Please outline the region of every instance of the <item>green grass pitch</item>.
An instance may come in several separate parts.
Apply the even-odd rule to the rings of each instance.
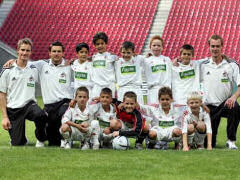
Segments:
[[[28,120],[26,124],[26,130],[28,139],[30,144],[24,147],[11,147],[9,144],[9,134],[0,127],[0,179],[55,179],[97,179],[109,180],[138,179],[155,180],[159,179],[188,180],[211,180],[240,179],[240,154],[239,150],[228,150],[225,148],[226,136],[226,119],[222,119],[219,130],[217,149],[211,151],[203,150],[193,150],[189,152],[185,152],[172,150],[163,151],[157,150],[145,150],[139,151],[132,149],[125,151],[103,150],[95,151],[91,150],[85,151],[81,151],[76,147],[70,150],[66,150],[58,148],[47,148],[38,149],[34,147],[36,140],[34,136],[34,124]],[[41,106],[42,104],[41,99],[38,99]],[[240,142],[236,143],[240,148]],[[134,141],[132,141],[132,146],[134,145]],[[239,138],[239,132],[237,136]]]

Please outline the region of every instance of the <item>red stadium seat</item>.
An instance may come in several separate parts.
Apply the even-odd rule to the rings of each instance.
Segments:
[[[143,47],[145,40],[150,29],[150,25],[153,19],[159,0],[147,0],[143,1],[135,0],[115,0],[117,1],[105,0],[100,1],[98,0],[44,0],[39,1],[31,0],[17,0],[14,5],[11,11],[0,30],[0,40],[14,48],[18,39],[25,37],[30,37],[34,43],[34,51],[32,57],[34,59],[44,59],[48,58],[48,54],[47,49],[50,43],[57,40],[61,41],[66,47],[65,58],[71,58],[75,56],[74,48],[76,44],[83,41],[89,43],[92,53],[93,49],[92,38],[95,33],[99,31],[103,31],[107,33],[110,39],[109,42],[109,51],[119,54],[120,45],[126,40],[130,40],[136,42],[136,52],[140,53]]]
[[[239,27],[240,19],[239,11],[240,5],[240,1],[236,0],[204,0],[200,1],[196,0],[173,0],[173,4],[163,33],[163,37],[166,42],[166,46],[165,55],[169,56],[173,58],[179,55],[179,50],[181,45],[185,43],[189,43],[193,45],[196,51],[195,55],[195,59],[203,58],[209,55],[208,47],[207,42],[208,38],[214,33],[221,35],[224,39],[224,47],[225,53],[229,56],[238,60],[240,55],[240,51],[237,51],[237,48],[240,47],[240,43],[239,39],[240,35],[240,25]],[[182,42],[177,42],[180,40]]]

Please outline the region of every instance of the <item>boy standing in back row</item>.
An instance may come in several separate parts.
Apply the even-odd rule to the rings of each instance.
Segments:
[[[113,55],[108,52],[107,53],[108,36],[103,32],[99,32],[93,36],[93,43],[97,51],[97,53],[92,56],[92,80],[93,82],[92,97],[99,97],[99,95],[102,89],[108,87],[106,88],[110,88],[112,92],[112,96],[115,97],[115,81],[116,83],[115,77],[114,62],[119,58],[115,55]]]

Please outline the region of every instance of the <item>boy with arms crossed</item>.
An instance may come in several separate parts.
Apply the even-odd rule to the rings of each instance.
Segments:
[[[182,133],[181,129],[176,125],[176,122],[180,120],[178,119],[182,116],[181,115],[174,107],[172,103],[173,101],[172,92],[170,88],[168,87],[164,87],[159,90],[158,98],[159,96],[159,103],[156,107],[152,106],[144,105],[140,105],[141,112],[146,115],[152,117],[153,117],[153,119],[151,123],[151,127],[152,127],[149,132],[149,136],[150,140],[149,144],[149,148],[153,148],[155,143],[156,143],[156,140],[160,141],[164,141],[168,142],[173,141],[176,143],[179,143]],[[178,148],[177,146],[174,148]]]
[[[65,146],[66,150],[71,148],[71,142],[75,140],[79,140],[79,141],[84,143],[80,149],[85,150],[89,149],[89,142],[91,137],[93,142],[92,148],[93,146],[93,149],[98,149],[99,145],[98,137],[99,127],[99,123],[95,120],[91,120],[90,116],[89,109],[86,105],[89,98],[89,92],[87,88],[85,87],[79,87],[76,91],[76,95],[75,97],[76,103],[75,107],[71,108],[68,109],[63,116],[62,121],[62,125],[60,129],[60,132],[66,141]]]
[[[202,103],[202,98],[201,96],[198,92],[194,91],[196,92],[192,92],[188,95],[187,102],[188,106],[186,111],[184,111],[182,119],[182,129],[183,137],[182,135],[183,143],[183,151],[188,151],[189,149],[189,145],[192,146],[197,146],[197,148],[202,149],[204,148],[204,140],[207,133],[207,149],[210,150],[212,149],[211,140],[212,142],[212,134],[211,123],[210,118],[208,113],[204,111],[201,107]]]
[[[123,101],[123,96],[127,91],[131,91],[136,93],[137,95],[138,93],[137,99],[138,97],[137,102],[144,104],[143,99],[141,87],[142,83],[142,67],[144,62],[144,58],[141,56],[134,56],[134,52],[135,46],[132,42],[126,41],[122,44],[121,48],[121,52],[122,58],[115,62],[115,66],[117,82],[119,88],[117,92],[119,101]]]
[[[158,102],[158,90],[162,87],[164,86],[171,87],[171,73],[172,63],[169,57],[168,57],[161,55],[163,48],[163,40],[160,36],[156,35],[151,38],[150,43],[150,47],[152,56],[149,57],[145,59],[145,73],[146,79],[148,86],[148,104],[157,104]]]
[[[34,121],[36,127],[35,134],[37,139],[36,147],[43,147],[45,144],[41,143],[47,139],[45,131],[46,119],[46,115],[42,109],[36,104],[35,91],[35,86],[38,81],[38,72],[35,66],[29,64],[28,61],[32,52],[32,43],[30,39],[26,38],[18,41],[17,54],[18,52],[18,58],[14,64],[9,68],[4,69],[1,73],[0,80],[0,99],[3,119],[2,121],[2,125],[4,129],[9,131],[10,136],[11,140],[11,145],[26,145],[27,141],[25,134],[25,119],[30,119],[28,120]]]

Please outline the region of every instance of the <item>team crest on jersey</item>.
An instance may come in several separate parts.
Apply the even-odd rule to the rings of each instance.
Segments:
[[[225,70],[223,73],[223,78],[221,80],[222,83],[226,83],[229,82],[228,75],[228,74]]]
[[[27,87],[35,87],[34,79],[33,76],[30,76],[29,78],[29,82],[27,83]]]
[[[64,84],[66,83],[66,75],[63,71],[60,75],[59,83]]]
[[[210,74],[209,70],[206,74],[206,75],[210,75]]]
[[[228,74],[225,70],[223,73],[223,77],[227,77],[228,75]]]
[[[80,114],[76,114],[76,117],[80,116],[78,115]]]
[[[63,71],[63,73],[61,73],[61,76],[60,74],[61,78],[67,77],[66,76],[66,75]]]
[[[31,76],[30,75],[29,82],[35,81],[33,80],[35,79]]]
[[[50,72],[46,71],[45,70],[45,74],[48,74]]]

